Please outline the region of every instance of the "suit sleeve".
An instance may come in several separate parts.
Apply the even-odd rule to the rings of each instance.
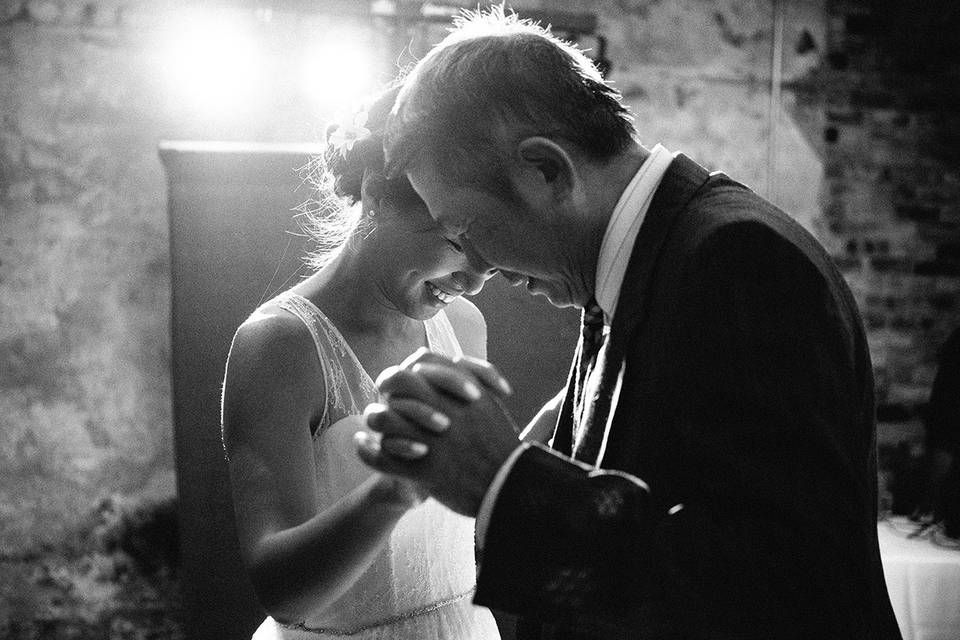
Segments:
[[[592,618],[591,628],[628,617],[637,600],[622,597],[624,593],[636,593],[645,583],[634,562],[610,564],[610,558],[648,558],[647,511],[649,490],[642,480],[620,471],[594,469],[556,453],[536,443],[521,453],[503,484],[492,513],[481,562],[482,573],[494,579],[478,582],[477,602],[569,628]]]

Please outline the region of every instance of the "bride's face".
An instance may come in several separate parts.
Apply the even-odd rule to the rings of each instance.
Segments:
[[[459,244],[446,236],[438,223],[431,218],[425,205],[420,201],[394,205],[384,199],[376,221],[376,230],[368,239],[372,275],[381,295],[400,311],[409,317],[424,319],[431,317],[461,295],[477,293],[493,272],[483,273],[472,268]]]

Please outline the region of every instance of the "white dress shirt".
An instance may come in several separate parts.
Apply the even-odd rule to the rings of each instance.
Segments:
[[[601,246],[596,272],[595,297],[604,314],[605,332],[609,327],[620,295],[620,291],[638,233],[657,189],[675,155],[657,143],[622,193],[609,220]],[[485,535],[497,496],[516,460],[530,444],[522,442],[511,454],[498,471],[480,505],[476,520],[476,542],[481,549],[484,545]]]

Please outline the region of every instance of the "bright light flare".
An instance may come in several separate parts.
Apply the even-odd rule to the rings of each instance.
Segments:
[[[257,91],[264,90],[260,82],[263,70],[264,56],[258,41],[248,26],[228,15],[193,13],[190,18],[179,23],[170,31],[167,68],[178,94],[202,111],[227,115],[240,111],[252,103]]]
[[[354,103],[373,90],[376,78],[374,57],[361,43],[359,38],[344,37],[336,40],[326,39],[308,50],[304,60],[303,75],[304,92],[318,106],[324,107],[348,105]]]

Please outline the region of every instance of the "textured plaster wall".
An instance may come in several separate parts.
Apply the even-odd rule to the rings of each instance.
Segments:
[[[326,116],[297,92],[299,45],[345,25],[356,30],[384,60],[393,61],[395,42],[410,42],[414,52],[443,35],[440,26],[396,34],[381,22],[370,27],[342,16],[276,16],[258,31],[267,44],[268,81],[246,111],[198,114],[174,91],[166,72],[163,21],[171,9],[197,3],[106,0],[7,0],[0,4],[0,439],[0,572],[15,579],[0,581],[0,626],[28,638],[44,625],[78,617],[122,634],[151,620],[125,624],[110,620],[130,552],[106,535],[92,535],[141,505],[170,499],[174,491],[169,365],[169,260],[164,179],[155,148],[160,138],[314,142]],[[641,139],[684,152],[712,169],[722,169],[779,203],[822,240],[845,271],[867,319],[885,418],[910,421],[927,395],[938,343],[958,318],[958,203],[960,199],[957,67],[947,48],[928,50],[944,3],[900,3],[899,28],[911,23],[927,39],[881,39],[883,2],[782,1],[781,103],[770,107],[772,45],[776,36],[773,1],[765,0],[544,0],[518,6],[597,13],[613,65],[610,76],[635,112]]]
[[[29,26],[13,26],[0,31],[3,72],[3,180],[2,281],[0,345],[0,415],[3,422],[0,451],[0,503],[5,508],[0,544],[7,553],[17,553],[37,543],[55,543],[101,491],[162,495],[172,489],[167,322],[169,289],[162,177],[153,151],[159,127],[138,85],[143,57],[135,48],[81,40],[76,34]]]
[[[146,73],[149,53],[114,27],[115,5],[7,3],[0,31],[0,209],[0,559],[0,633],[16,637],[57,637],[79,621],[101,632],[113,627],[120,638],[129,626],[116,616],[104,621],[101,614],[119,607],[126,589],[140,594],[149,584],[128,580],[129,558],[96,531],[108,525],[115,507],[170,498],[174,485],[170,421],[168,312],[169,286],[163,177],[154,150],[161,121]]]

